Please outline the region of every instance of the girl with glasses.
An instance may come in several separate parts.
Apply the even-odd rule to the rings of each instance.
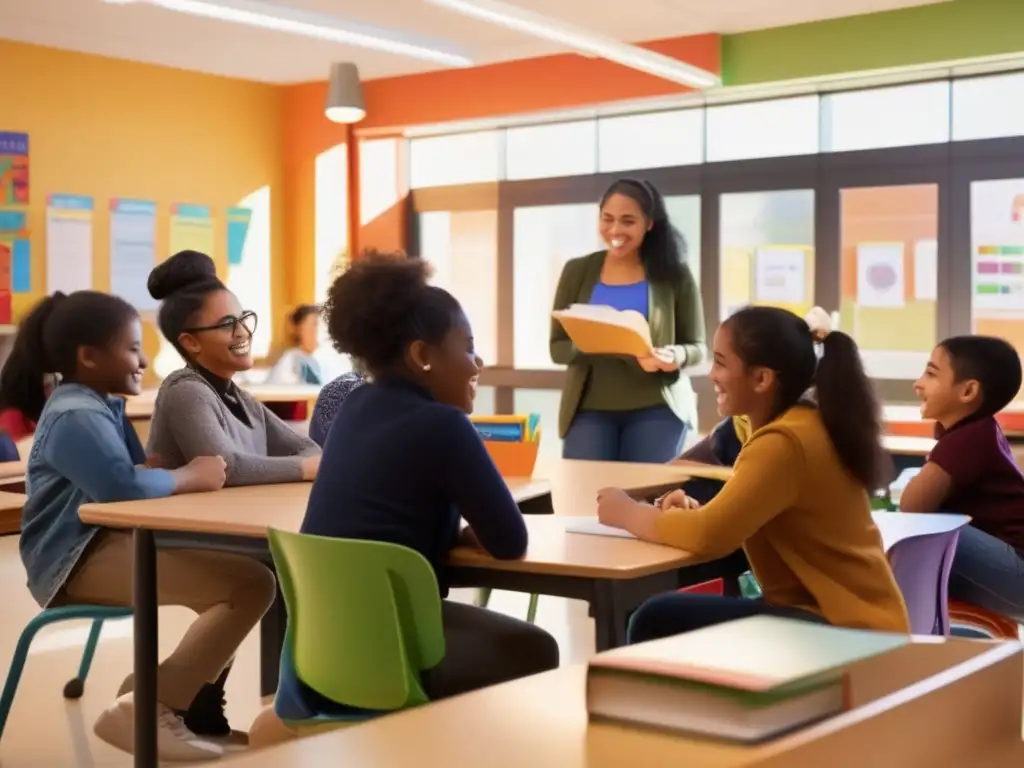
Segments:
[[[315,477],[320,461],[320,449],[311,439],[300,435],[232,381],[236,374],[252,369],[251,342],[257,326],[256,314],[243,308],[236,297],[217,277],[211,257],[194,251],[181,251],[156,267],[149,276],[148,287],[153,298],[159,300],[158,326],[187,364],[162,381],[156,400],[149,438],[148,450],[170,469],[182,466],[197,456],[222,456],[226,464],[226,486],[235,486],[310,481]],[[207,688],[185,721],[194,734],[227,737],[231,732],[224,715],[223,685],[227,670]]]

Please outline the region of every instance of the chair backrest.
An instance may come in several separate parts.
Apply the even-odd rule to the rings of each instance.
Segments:
[[[898,584],[906,602],[910,618],[911,632],[915,634],[944,634],[948,632],[948,580],[959,533],[959,529],[945,532],[928,534],[900,540],[888,551],[888,557]]]
[[[396,710],[428,701],[420,683],[419,671],[435,666],[445,655],[440,598],[436,578],[427,560],[411,549],[391,544],[297,534],[269,529],[268,538],[288,612],[288,644],[298,679],[333,702],[370,710]]]

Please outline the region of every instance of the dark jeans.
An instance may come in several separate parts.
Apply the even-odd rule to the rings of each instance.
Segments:
[[[446,649],[445,657],[439,665],[422,673],[423,688],[431,700],[449,697],[557,668],[559,664],[559,649],[556,641],[549,633],[531,624],[487,609],[446,600],[442,604],[442,618]]]
[[[668,593],[648,599],[633,615],[629,624],[627,642],[633,644],[684,633],[751,616],[768,615],[826,623],[822,617],[800,609],[772,606],[760,600],[681,593]]]
[[[570,459],[648,463],[666,463],[678,457],[684,444],[688,427],[667,405],[631,411],[613,412],[586,411],[577,413],[563,442],[563,458]]]
[[[1021,551],[995,537],[968,524],[960,529],[959,536],[949,583],[949,594],[951,598],[999,613],[1019,622],[1024,621],[1024,558]]]

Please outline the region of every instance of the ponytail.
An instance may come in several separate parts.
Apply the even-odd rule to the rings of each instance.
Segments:
[[[47,397],[45,382],[46,375],[56,371],[47,356],[44,334],[45,327],[55,308],[66,296],[58,292],[42,299],[20,323],[11,353],[0,372],[0,408],[15,408],[31,421],[38,421]]]
[[[826,430],[843,465],[870,493],[883,487],[892,478],[892,464],[881,445],[881,410],[872,385],[864,370],[857,346],[851,337],[842,332],[831,331],[822,340],[823,353],[814,376],[817,404]]]

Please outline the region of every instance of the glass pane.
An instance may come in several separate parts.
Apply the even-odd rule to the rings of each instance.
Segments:
[[[599,119],[597,126],[599,172],[606,172],[698,164],[703,161],[704,115],[701,109],[687,110],[623,116]]]
[[[972,329],[974,333],[1005,338],[1020,351],[1024,349],[1024,179],[976,181],[971,186],[972,284]],[[1024,399],[1024,390],[1017,399]]]
[[[514,367],[521,369],[550,369],[559,368],[550,360],[549,349],[550,315],[555,291],[564,263],[570,259],[594,252],[602,247],[598,232],[598,205],[584,204],[528,207],[514,210],[514,320],[515,324]]]
[[[958,80],[953,82],[953,139],[957,141],[1018,136],[1024,136],[1024,73],[1018,73]]]
[[[410,144],[410,183],[413,188],[497,181],[500,177],[501,165],[501,146],[502,132],[490,131],[411,139]]]
[[[868,375],[876,378],[914,380],[920,375],[936,342],[938,201],[938,185],[915,185],[872,188],[843,189],[841,193],[841,285],[840,328],[857,340]]]
[[[495,414],[495,387],[478,387],[476,394],[473,413],[476,415],[486,416]]]
[[[315,267],[314,285],[316,302],[321,303],[325,300],[327,290],[339,268],[346,260],[348,233],[347,147],[342,143],[317,155],[315,163],[314,231]],[[348,359],[334,350],[328,337],[326,323],[321,322],[319,326],[320,345],[315,354],[321,366],[325,380],[330,380],[352,368]]]
[[[595,173],[597,165],[597,129],[595,120],[509,128],[506,132],[506,178],[511,180],[545,178]]]
[[[404,198],[400,191],[399,177],[399,140],[392,138],[364,140],[359,141],[359,169],[360,221],[361,225],[366,225],[390,210]]]
[[[765,101],[733,104],[709,107],[706,112],[706,160],[710,162],[813,154],[819,152],[819,98],[815,95]]]
[[[700,286],[701,222],[701,199],[699,195],[688,195],[686,196],[671,196],[665,197],[665,206],[671,223],[682,235],[685,245],[685,260],[698,286]]]
[[[514,389],[514,409],[517,414],[539,413],[541,420],[541,440],[538,456],[540,461],[560,458],[562,451],[562,441],[558,433],[558,419],[561,396],[561,390]]]
[[[822,103],[822,152],[836,152],[949,142],[950,83],[942,81],[865,90],[834,93],[824,97]]]
[[[724,194],[720,202],[721,250],[720,254],[721,316],[723,320],[742,307],[751,304],[781,306],[802,315],[814,305],[814,190],[784,190],[777,191]]]
[[[461,303],[472,325],[477,352],[488,365],[495,365],[497,356],[497,249],[498,213],[491,211],[428,212],[420,214],[420,255],[434,266],[433,283],[451,292]]]

